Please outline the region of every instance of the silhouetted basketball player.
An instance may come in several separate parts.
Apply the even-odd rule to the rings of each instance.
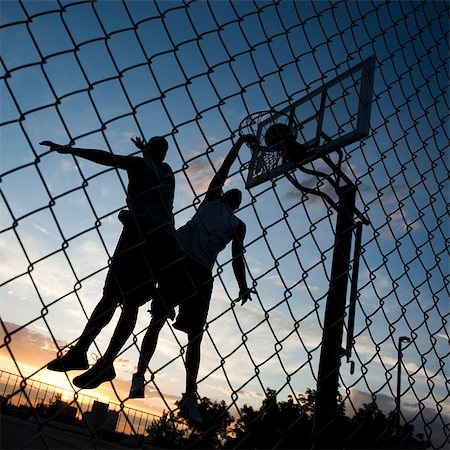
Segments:
[[[118,215],[124,225],[123,230],[115,250],[106,279],[102,297],[91,315],[85,328],[75,345],[63,356],[59,357],[47,366],[48,370],[63,371],[88,369],[87,352],[94,339],[111,320],[117,307],[122,305],[122,312],[109,346],[104,355],[90,370],[74,379],[74,384],[81,388],[93,388],[115,377],[113,361],[131,333],[135,325],[139,307],[156,295],[155,282],[165,277],[164,269],[177,257],[178,248],[175,236],[173,212],[172,214],[175,182],[173,172],[169,165],[163,162],[168,149],[168,143],[164,137],[155,136],[147,142],[138,138],[131,140],[142,151],[143,157],[115,155],[106,151],[76,148],[68,146],[62,146],[46,140],[40,144],[54,148],[58,153],[71,154],[104,165],[126,170],[129,178],[127,197],[128,214],[123,211]]]
[[[176,231],[182,249],[185,254],[184,267],[179,263],[173,279],[177,279],[179,290],[179,299],[184,298],[180,303],[178,316],[173,326],[189,335],[186,356],[186,391],[178,406],[185,418],[192,423],[200,425],[203,421],[197,407],[196,394],[197,388],[196,384],[200,361],[200,345],[211,298],[213,286],[212,270],[218,254],[225,248],[228,243],[232,242],[233,269],[239,288],[239,298],[244,305],[255,291],[247,286],[243,243],[246,231],[245,224],[233,214],[240,206],[242,195],[238,189],[233,189],[223,193],[222,189],[234,162],[243,143],[254,143],[252,135],[239,138],[225,159],[221,167],[212,179],[205,197],[192,219]],[[130,398],[143,398],[145,385],[144,375],[150,360],[154,353],[160,331],[164,325],[167,312],[160,308],[158,301],[154,301],[152,309],[152,318],[143,342],[137,372],[134,374],[130,394]],[[194,284],[196,288],[195,294],[185,298],[185,285]]]

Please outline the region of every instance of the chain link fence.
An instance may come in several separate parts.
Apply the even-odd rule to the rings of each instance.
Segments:
[[[336,448],[447,448],[449,439],[450,407],[447,360],[449,355],[448,222],[448,3],[439,1],[244,1],[26,1],[2,2],[0,224],[2,259],[0,274],[1,327],[4,336],[0,351],[3,370],[17,374],[24,384],[13,392],[26,397],[26,381],[32,378],[43,381],[51,375],[45,368],[56,352],[75,341],[100,296],[109,261],[121,230],[116,214],[125,207],[127,181],[123,173],[48,150],[38,144],[45,139],[124,154],[134,153],[131,136],[166,135],[171,149],[167,159],[176,176],[175,219],[178,227],[191,218],[211,179],[237,135],[240,122],[255,111],[282,109],[367,58],[375,56],[375,65],[369,136],[344,148],[340,163],[342,171],[356,186],[356,207],[367,220],[361,229],[360,246],[353,242],[349,266],[343,269],[355,292],[346,301],[342,350],[338,367],[339,396],[330,418],[342,431],[332,436]],[[229,248],[222,252],[215,267],[215,285],[204,339],[198,389],[207,415],[213,415],[208,428],[173,437],[170,417],[175,417],[184,370],[185,338],[169,325],[160,337],[160,350],[152,361],[146,399],[132,405],[168,419],[152,424],[162,433],[139,432],[141,446],[154,441],[163,446],[206,446],[242,448],[294,448],[333,444],[319,441],[324,429],[313,425],[327,295],[330,289],[336,222],[337,193],[328,180],[334,175],[324,163],[313,162],[314,173],[296,172],[292,176],[307,189],[301,192],[283,175],[245,191],[250,152],[243,148],[228,182],[245,193],[238,215],[247,225],[245,254],[248,272],[257,293],[252,302],[240,307]],[[116,361],[117,378],[101,389],[125,416],[129,408],[128,389],[150,317],[143,306],[133,335]],[[77,392],[70,372],[49,381]],[[96,340],[96,354],[103,353],[113,328]],[[35,428],[38,435],[53,422],[45,419]]]

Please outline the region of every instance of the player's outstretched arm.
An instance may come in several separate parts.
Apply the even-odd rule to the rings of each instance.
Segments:
[[[239,300],[241,300],[241,305],[244,305],[249,300],[251,300],[251,294],[256,294],[256,290],[247,286],[246,274],[244,254],[244,241],[246,230],[246,226],[242,223],[236,231],[236,235],[232,243],[232,254],[233,260],[232,264],[234,273],[239,287]]]
[[[211,181],[204,201],[208,201],[219,198],[222,194],[222,189],[229,174],[232,165],[236,159],[238,155],[240,149],[244,143],[253,144],[257,139],[252,135],[245,135],[239,137],[235,144],[234,144],[225,158],[221,166]]]
[[[91,161],[100,164],[112,167],[127,169],[133,164],[136,158],[127,156],[115,155],[106,151],[94,149],[86,149],[60,145],[50,141],[43,141],[39,144],[42,145],[47,146],[62,154],[71,154]]]

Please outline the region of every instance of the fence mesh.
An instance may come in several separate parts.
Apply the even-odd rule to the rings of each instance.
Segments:
[[[339,374],[339,411],[332,420],[342,425],[342,436],[335,436],[337,447],[359,448],[420,447],[443,448],[448,445],[450,417],[448,359],[448,207],[448,3],[437,1],[319,1],[213,1],[22,1],[1,3],[1,244],[0,295],[3,339],[0,349],[3,370],[17,374],[21,380],[4,400],[11,406],[18,397],[27,398],[36,424],[27,443],[38,436],[45,448],[53,448],[47,430],[55,420],[40,417],[26,389],[31,380],[47,381],[74,392],[73,406],[84,416],[71,373],[56,375],[45,368],[56,352],[75,341],[100,297],[108,264],[121,230],[116,214],[125,207],[127,179],[121,172],[39,147],[44,139],[126,155],[136,151],[129,137],[166,135],[170,146],[168,161],[176,175],[175,219],[178,227],[189,219],[237,134],[240,121],[253,112],[283,108],[373,54],[376,62],[369,136],[343,149],[341,169],[357,186],[356,206],[369,221],[362,228],[358,283],[354,305],[347,301],[344,340],[350,308],[355,308],[354,331],[349,337],[352,349],[342,361]],[[170,421],[176,416],[184,370],[185,336],[168,325],[163,331],[150,369],[146,400],[128,400],[129,385],[150,316],[142,307],[134,333],[115,362],[117,378],[93,392],[96,398],[113,400],[125,417],[130,406],[162,416],[144,431],[129,430],[141,446],[150,442],[169,447],[201,446],[297,448],[310,446],[326,301],[330,283],[337,212],[325,199],[338,200],[326,177],[296,172],[296,181],[329,197],[296,189],[285,176],[245,191],[250,152],[243,148],[228,183],[243,190],[245,199],[237,215],[247,224],[245,253],[248,272],[257,293],[252,302],[240,307],[229,248],[220,255],[214,270],[215,284],[204,338],[198,389],[206,412],[215,417],[207,429],[174,432]],[[109,341],[114,323],[97,338],[94,354],[101,354]],[[97,446],[95,430],[88,424],[91,445]],[[331,172],[316,162],[314,169]]]

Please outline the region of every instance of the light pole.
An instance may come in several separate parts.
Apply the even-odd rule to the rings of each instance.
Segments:
[[[402,343],[410,343],[410,338],[404,336],[400,336],[398,340],[398,347],[397,370],[397,390],[395,402],[396,403],[395,426],[396,434],[398,435],[400,423],[400,415],[401,411],[400,407],[401,389],[401,380],[402,354]]]

